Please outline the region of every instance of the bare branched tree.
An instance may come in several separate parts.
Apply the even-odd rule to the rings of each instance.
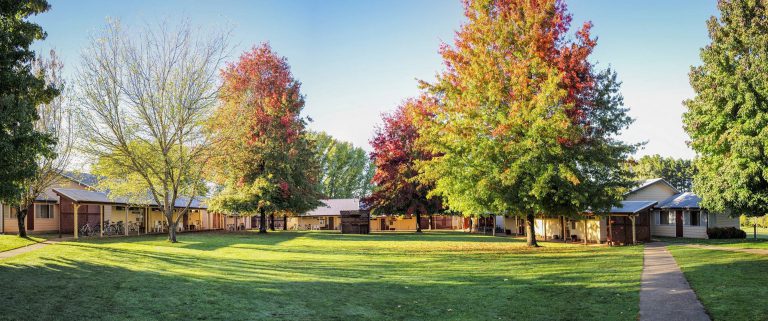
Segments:
[[[100,33],[92,37],[82,57],[82,66],[77,75],[79,118],[79,125],[84,138],[81,150],[94,161],[93,172],[104,177],[99,185],[110,190],[111,197],[127,197],[132,203],[145,204],[152,202],[161,207],[169,227],[169,241],[176,242],[177,225],[195,197],[205,193],[205,185],[202,179],[203,168],[209,157],[208,149],[210,142],[201,125],[217,104],[218,71],[226,55],[228,34],[215,32],[203,37],[195,37],[205,32],[192,29],[187,22],[171,28],[165,24],[145,26],[137,32],[127,32],[118,21],[110,21]],[[180,211],[174,211],[177,202],[185,203]]]
[[[19,231],[19,236],[26,237],[26,231],[25,220],[31,207],[37,198],[42,197],[47,198],[51,196],[44,192],[60,182],[62,178],[62,171],[66,170],[71,160],[73,141],[73,123],[71,119],[71,110],[68,105],[68,88],[62,73],[64,67],[62,62],[54,50],[50,50],[50,57],[38,57],[33,64],[33,72],[42,75],[46,83],[59,90],[60,94],[47,104],[42,104],[37,107],[39,118],[35,124],[35,130],[47,134],[55,144],[51,153],[41,154],[36,161],[37,169],[35,175],[24,182],[24,189],[18,200],[14,205],[16,209]]]

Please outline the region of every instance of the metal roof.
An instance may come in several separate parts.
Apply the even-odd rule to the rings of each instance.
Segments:
[[[63,171],[62,174],[65,177],[77,183],[91,188],[95,187],[99,180],[97,176],[92,174],[88,173],[69,171]]]
[[[615,214],[634,214],[649,208],[657,204],[657,201],[622,201],[621,206],[617,207],[615,206],[611,208],[610,213]]]
[[[324,206],[322,205],[308,212],[301,215],[302,216],[340,216],[341,211],[360,210],[360,204],[359,199],[326,199],[320,201],[326,205]]]
[[[73,201],[73,202],[84,203],[111,204],[119,204],[124,205],[126,204],[125,200],[120,199],[120,200],[115,199],[115,200],[110,199],[106,193],[84,190],[74,189],[58,188],[54,188],[53,191],[61,196],[65,197]]]
[[[666,209],[672,209],[670,208],[681,209],[699,209],[700,207],[701,198],[694,194],[690,192],[686,192],[682,193],[678,193],[663,201],[662,201],[658,207]]]
[[[107,204],[120,205],[129,205],[128,201],[124,198],[119,198],[111,199],[107,193],[101,192],[74,189],[58,188],[54,188],[53,191],[58,194],[79,203]],[[207,206],[200,197],[193,198],[191,202],[188,197],[181,196],[176,199],[175,206],[177,208],[182,208],[186,207],[189,201],[189,207],[195,209],[207,209]],[[144,204],[139,205],[159,206],[154,201]]]

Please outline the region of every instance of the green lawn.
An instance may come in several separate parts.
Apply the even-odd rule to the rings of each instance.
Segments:
[[[768,239],[768,228],[764,228],[758,227],[757,230],[757,237],[760,239]],[[741,229],[747,232],[747,237],[749,238],[753,238],[754,236],[754,227],[752,226],[741,226]]]
[[[0,252],[2,252],[22,247],[44,241],[45,239],[38,237],[34,237],[22,238],[15,235],[0,235]]]
[[[102,319],[249,320],[266,318],[295,319],[498,320],[579,320],[636,320],[638,314],[640,274],[642,267],[642,247],[591,247],[545,243],[543,248],[527,249],[519,239],[451,233],[347,235],[318,232],[277,232],[265,236],[254,233],[230,234],[182,234],[180,244],[169,244],[160,237],[125,238],[62,243],[0,261],[0,297],[4,311],[0,318],[21,319]]]
[[[683,271],[688,281],[700,300],[714,320],[766,320],[768,316],[768,305],[764,303],[768,294],[768,256],[726,251],[710,250],[680,246],[670,246],[668,247]]]
[[[672,244],[684,243],[685,244],[690,244],[713,245],[726,247],[739,248],[764,249],[768,249],[768,239],[759,238],[756,240],[752,238],[751,234],[747,239],[705,239],[683,238],[674,238],[658,237],[659,240]]]

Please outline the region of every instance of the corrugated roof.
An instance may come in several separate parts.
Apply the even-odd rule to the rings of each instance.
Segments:
[[[360,204],[359,199],[326,199],[320,201],[326,205],[324,206],[320,206],[309,212],[301,215],[303,216],[340,216],[340,211],[359,210],[360,208]]]
[[[615,206],[611,208],[610,213],[619,214],[634,214],[651,207],[658,203],[655,201],[622,201],[620,207]]]
[[[108,204],[123,205],[129,204],[126,199],[122,198],[110,199],[107,193],[74,189],[58,188],[54,188],[53,191],[76,202],[83,203]],[[190,208],[199,209],[207,209],[207,205],[204,203],[203,199],[199,197],[194,197],[190,203]],[[186,207],[189,201],[188,197],[181,196],[176,199],[175,206],[177,208],[182,208]],[[158,206],[154,201],[142,205]]]
[[[694,194],[690,192],[685,192],[674,195],[660,203],[659,207],[667,209],[671,208],[692,209],[696,209],[700,208],[701,198]]]
[[[114,200],[110,199],[106,193],[84,190],[74,189],[58,188],[54,188],[53,191],[60,195],[70,199],[75,202],[82,203],[116,204],[126,204],[125,200]]]
[[[98,182],[98,176],[88,173],[69,171],[63,171],[62,174],[63,176],[72,180],[82,185],[93,188]]]
[[[679,193],[679,190],[678,190],[663,178],[652,178],[654,179],[649,179],[638,181],[635,187],[626,193],[624,195],[636,192],[654,184],[659,183],[663,183],[668,186],[672,189],[677,193]]]

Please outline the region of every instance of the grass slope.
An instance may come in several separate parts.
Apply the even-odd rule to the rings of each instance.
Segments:
[[[45,240],[43,238],[35,237],[22,238],[16,235],[0,235],[0,252],[2,252],[22,247],[34,244]]]
[[[680,246],[668,246],[671,252],[684,273],[689,283],[710,315],[713,320],[765,320],[768,315],[768,306],[764,303],[768,293],[768,256],[715,250],[709,250]]]
[[[216,319],[224,320],[291,319],[499,320],[636,320],[638,312],[640,274],[642,267],[642,247],[592,247],[546,244],[543,249],[527,249],[519,239],[449,233],[349,235],[315,232],[279,232],[262,235],[251,233],[229,234],[207,233],[180,235],[181,244],[169,244],[160,237],[129,238],[61,243],[5,260],[0,260],[0,297],[4,311],[0,319],[53,319],[64,316],[72,320],[82,319],[101,320],[118,318],[175,320]]]

